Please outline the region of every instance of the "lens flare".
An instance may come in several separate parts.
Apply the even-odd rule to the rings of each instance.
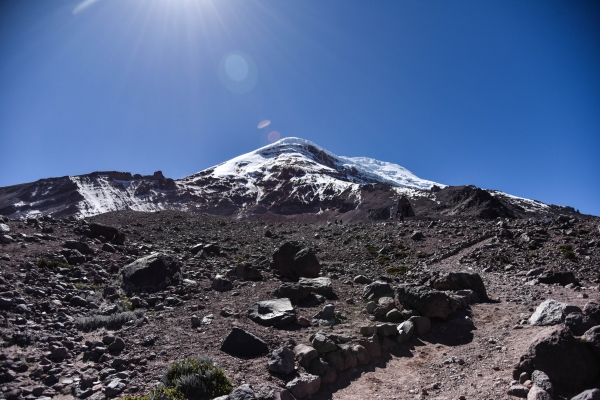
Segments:
[[[264,120],[260,122],[257,127],[260,129],[264,128],[270,125],[271,123],[271,121],[269,120]]]
[[[219,67],[219,77],[226,88],[235,93],[247,93],[253,89],[257,81],[257,67],[249,55],[239,51],[235,51],[227,54],[222,58]]]
[[[280,138],[280,133],[276,131],[273,131],[268,134],[268,139],[270,142],[274,142],[279,140]]]

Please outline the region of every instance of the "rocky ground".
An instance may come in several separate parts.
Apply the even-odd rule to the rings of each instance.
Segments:
[[[185,357],[208,355],[221,366],[234,385],[285,387],[298,398],[307,393],[314,399],[460,399],[502,399],[534,388],[524,374],[521,388],[513,382],[513,372],[536,335],[548,328],[527,322],[538,306],[548,298],[560,302],[556,326],[563,326],[569,304],[587,312],[586,303],[599,300],[600,236],[599,219],[563,217],[541,220],[484,221],[460,219],[365,223],[354,225],[242,222],[201,214],[168,211],[149,213],[126,211],[100,215],[86,220],[44,218],[2,222],[0,226],[0,297],[2,346],[0,379],[5,399],[56,397],[103,398],[145,393],[158,383],[167,365]],[[268,351],[256,346],[222,348],[222,344],[235,326],[263,340]],[[452,287],[448,272],[478,273],[485,287],[484,295],[472,281],[465,287]],[[160,253],[155,269],[140,278],[137,267],[152,254]],[[290,297],[292,305],[275,302],[282,315],[264,315],[265,301]],[[556,385],[554,398],[570,398],[583,388]],[[426,297],[442,299],[443,306],[418,303]],[[299,345],[321,347],[320,361],[311,360],[318,354]],[[276,392],[273,398],[291,398],[288,391]],[[259,348],[260,352],[241,356],[236,352]],[[529,367],[521,362],[519,374]],[[597,381],[583,386],[598,387]]]

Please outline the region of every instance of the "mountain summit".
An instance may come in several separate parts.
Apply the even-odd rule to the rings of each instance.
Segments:
[[[540,216],[574,212],[573,208],[555,206],[494,191],[468,186],[452,187],[419,178],[404,167],[391,163],[364,157],[350,157],[338,156],[307,140],[291,137],[276,142],[179,180],[165,178],[160,171],[148,176],[119,172],[96,172],[84,175],[42,179],[36,182],[0,188],[0,214],[13,218],[47,215],[85,217],[117,210],[156,211],[166,209],[194,211],[231,216],[241,219],[288,220],[312,221],[338,219],[348,222],[369,219],[386,219],[399,208],[408,216],[439,218],[445,216],[467,216],[482,218]]]

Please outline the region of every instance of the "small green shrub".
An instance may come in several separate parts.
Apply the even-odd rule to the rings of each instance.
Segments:
[[[570,245],[562,245],[558,247],[558,251],[567,259],[571,260],[575,260],[576,259],[576,255],[573,251],[573,247]]]
[[[239,263],[241,263],[245,261],[245,259],[243,257],[237,256],[236,255],[235,260]]]
[[[186,358],[171,364],[163,374],[162,382],[165,388],[170,389],[175,389],[182,393],[186,398],[191,399],[207,400],[220,396],[229,394],[233,388],[231,381],[228,379],[223,370],[219,367],[208,357],[201,356],[197,358]]]
[[[368,252],[373,256],[376,256],[378,253],[378,251],[376,247],[372,245],[367,245],[366,247]]]
[[[403,252],[397,252],[394,254],[396,259],[403,259],[407,257],[408,257],[407,253]]]
[[[585,229],[579,229],[578,233],[581,235],[585,235],[590,233],[590,231]]]
[[[133,311],[133,306],[130,299],[128,297],[124,296],[120,296],[120,299],[124,302],[125,306],[125,308],[129,311]]]
[[[37,266],[42,268],[55,269],[59,268],[68,269],[73,269],[72,265],[61,263],[61,262],[45,259],[38,259],[36,263]]]
[[[418,253],[417,256],[417,258],[421,259],[426,258],[429,256],[428,254],[424,253]]]
[[[397,267],[391,267],[387,269],[386,270],[387,273],[391,275],[403,275],[407,273],[409,269],[407,266],[401,266]]]
[[[377,261],[380,265],[384,265],[384,266],[388,264],[390,261],[391,260],[387,257],[383,257],[377,260]]]
[[[165,397],[169,400],[185,400],[185,396],[178,389],[170,388],[158,388],[150,391],[147,395],[135,396],[131,396],[129,395],[121,398],[121,400],[155,400],[164,399]]]

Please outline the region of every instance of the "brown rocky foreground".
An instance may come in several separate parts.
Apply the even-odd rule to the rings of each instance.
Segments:
[[[552,398],[571,398],[584,389],[598,387],[593,346],[580,341],[594,324],[592,301],[599,302],[600,233],[597,218],[577,219],[566,217],[543,220],[484,221],[460,219],[369,223],[351,225],[243,222],[199,214],[176,212],[142,213],[128,211],[101,215],[84,221],[49,219],[2,222],[0,305],[2,309],[2,396],[8,399],[55,397],[101,398],[143,394],[159,382],[162,371],[173,361],[207,354],[220,365],[236,387],[248,383],[260,398],[263,385],[271,398],[309,394],[314,399],[460,399],[502,399],[514,396],[542,398],[538,368],[550,375]],[[583,352],[591,355],[584,373],[564,374],[555,358],[549,361],[560,370],[556,373],[529,345],[542,341],[553,334],[559,346],[586,346]],[[249,341],[247,346],[223,346],[227,335],[242,330],[254,334],[259,342]],[[446,275],[452,271],[481,276],[484,293],[475,281]],[[540,304],[550,299],[558,302],[534,313]],[[565,355],[569,371],[586,361],[576,360],[574,367]]]

